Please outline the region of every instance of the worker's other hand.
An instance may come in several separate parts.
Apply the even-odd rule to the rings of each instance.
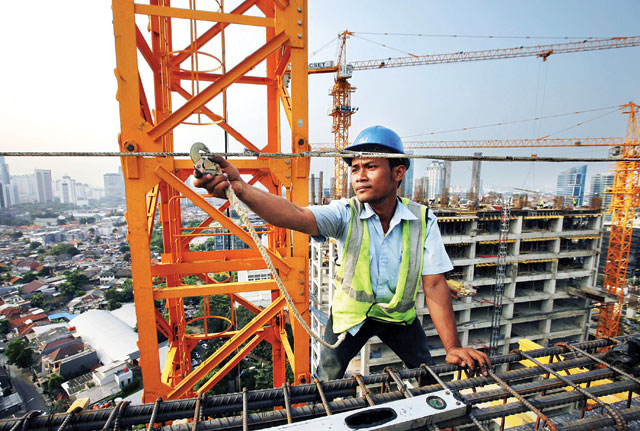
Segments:
[[[485,376],[489,376],[487,371],[491,366],[490,361],[487,355],[484,353],[472,348],[457,347],[449,349],[446,355],[446,362],[452,364],[468,368],[474,372],[478,366],[480,371]]]
[[[199,172],[194,170],[194,175],[195,179],[194,184],[197,187],[204,188],[212,195],[218,198],[226,199],[225,191],[230,185],[237,196],[241,195],[244,182],[241,178],[239,172],[234,166],[221,156],[215,155],[210,155],[209,159],[218,164],[222,172],[221,174],[214,176],[208,173],[203,175]]]

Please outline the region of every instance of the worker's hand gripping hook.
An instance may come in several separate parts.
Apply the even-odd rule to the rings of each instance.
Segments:
[[[195,176],[199,178],[204,175],[209,174],[215,177],[217,175],[222,173],[219,165],[208,158],[205,154],[211,154],[207,146],[200,142],[196,142],[191,147],[190,152],[190,156],[194,164]]]

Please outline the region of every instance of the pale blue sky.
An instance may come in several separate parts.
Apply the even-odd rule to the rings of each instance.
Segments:
[[[622,49],[551,56],[546,62],[533,58],[498,60],[356,72],[351,81],[356,88],[352,104],[360,108],[353,118],[352,137],[369,124],[385,124],[404,136],[607,107],[640,100],[640,48]],[[3,2],[0,24],[3,53],[11,66],[0,69],[0,78],[5,83],[0,101],[1,150],[115,151],[119,126],[113,70],[115,66],[111,6],[109,1],[90,2],[71,0],[62,3],[42,0],[27,2]],[[634,0],[602,1],[339,1],[309,1],[309,47],[311,53],[343,31],[510,36],[636,36],[640,2]],[[560,40],[410,37],[361,35],[413,54],[429,54],[564,42]],[[557,174],[573,164],[483,164],[482,179],[485,186],[536,188],[554,187]],[[426,139],[450,139],[533,138],[555,132],[605,113],[599,112],[514,125],[422,137]],[[7,158],[12,174],[30,173],[35,168],[51,168],[55,179],[65,174],[97,186],[102,184],[102,172],[117,170],[118,160],[21,159]],[[330,75],[309,77],[310,135],[311,142],[331,142],[328,92],[334,80]],[[615,113],[553,136],[560,137],[623,136],[626,128],[627,116]],[[353,37],[348,41],[348,60],[394,57],[404,54]],[[573,149],[501,149],[484,153],[508,155],[560,155],[605,156],[605,149],[582,149],[578,155]],[[230,121],[248,135],[261,136],[263,128],[248,130],[253,119],[238,99],[230,101]],[[453,170],[453,183],[466,189],[470,180],[470,164],[458,163]],[[335,59],[336,43],[310,58],[310,62]],[[332,171],[332,160],[313,161],[313,170]],[[587,176],[608,170],[605,164],[590,164]],[[206,142],[211,134],[202,127],[192,135]],[[190,134],[176,149],[183,151],[193,142]],[[428,162],[417,162],[416,179]],[[453,154],[466,154],[476,150],[461,150]]]

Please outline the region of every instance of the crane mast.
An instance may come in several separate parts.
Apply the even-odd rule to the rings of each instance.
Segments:
[[[142,4],[129,0],[112,0],[116,56],[117,97],[120,115],[119,151],[124,152],[168,152],[167,157],[122,157],[126,193],[128,233],[131,251],[132,274],[145,402],[180,399],[206,393],[231,371],[262,341],[270,343],[274,387],[285,383],[285,361],[291,365],[295,383],[309,383],[309,338],[299,323],[292,319],[293,341],[287,337],[285,302],[274,280],[234,281],[229,273],[267,268],[249,234],[224,213],[229,203],[217,206],[186,184],[193,173],[193,161],[174,158],[173,151],[190,147],[193,142],[176,142],[175,133],[200,127],[202,141],[218,133],[219,141],[208,143],[211,150],[223,150],[224,133],[252,152],[303,152],[308,150],[307,0],[243,0],[231,11],[224,10],[222,1],[214,7],[190,2],[187,8],[170,7],[168,1]],[[308,320],[308,236],[267,225],[268,252],[297,310]],[[308,204],[309,159],[298,158],[271,160],[259,157],[234,160],[234,164],[251,184],[258,184],[302,207]],[[262,109],[267,123],[263,134],[249,138],[241,130],[242,120],[233,125],[227,120],[225,91],[239,84],[264,86],[264,99],[245,97],[251,111]],[[231,236],[235,246],[203,250],[191,246],[196,238],[212,239]],[[221,344],[194,369],[191,361],[192,351],[202,342]],[[186,223],[183,202],[189,202],[201,209],[197,227]],[[239,294],[248,292],[267,292],[272,302],[260,307]],[[158,263],[151,253],[150,240],[161,227],[163,249]],[[213,315],[210,305],[214,298],[224,301],[231,318]],[[244,56],[237,51],[237,44],[229,43],[225,29],[233,23],[235,35],[241,34]],[[164,368],[160,365],[158,331],[169,340]],[[186,304],[199,299],[203,314],[195,318],[187,313]],[[235,323],[234,314],[242,307],[251,320],[241,328]],[[262,37],[256,38],[254,28],[262,29]],[[289,135],[280,129],[288,121]],[[137,21],[148,22],[149,26],[139,27]],[[251,70],[265,70],[260,75]]]
[[[358,110],[351,105],[351,94],[357,89],[350,84],[348,80],[352,75],[352,67],[346,62],[346,42],[351,33],[345,29],[341,36],[338,59],[338,68],[336,72],[335,81],[330,93],[333,99],[333,108],[330,114],[333,118],[332,127],[332,132],[334,135],[334,148],[341,150],[348,146],[349,142],[349,129],[351,125],[351,116]],[[339,199],[348,195],[348,165],[341,159],[336,159],[334,165],[334,198]]]
[[[622,160],[616,163],[612,198],[609,210],[612,216],[608,249],[604,274],[603,289],[617,296],[618,301],[600,308],[596,336],[601,337],[611,337],[617,335],[623,305],[633,228],[636,209],[640,204],[640,162],[626,159],[638,158],[640,154],[640,135],[637,120],[637,113],[638,105],[631,102],[625,105],[628,110],[629,118],[624,143],[618,147]]]

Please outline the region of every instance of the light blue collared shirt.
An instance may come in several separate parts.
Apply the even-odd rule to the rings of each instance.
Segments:
[[[371,284],[375,298],[377,302],[389,302],[394,295],[398,279],[402,254],[402,220],[414,220],[418,218],[398,199],[396,209],[390,221],[389,229],[385,235],[379,218],[367,202],[364,206],[359,218],[368,220],[370,241],[370,272]],[[308,207],[314,215],[321,236],[313,238],[323,242],[329,237],[334,238],[338,246],[338,262],[342,263],[342,257],[351,215],[349,202],[344,198],[338,201],[332,201],[329,205]],[[423,264],[422,275],[431,275],[444,273],[453,269],[451,262],[446,252],[437,224],[436,217],[429,208],[428,213],[426,235],[423,256]],[[358,331],[362,324],[348,330],[353,336]]]

